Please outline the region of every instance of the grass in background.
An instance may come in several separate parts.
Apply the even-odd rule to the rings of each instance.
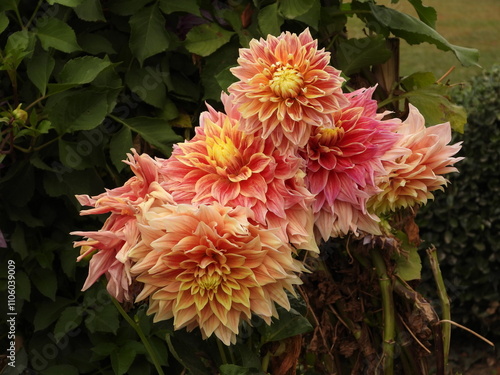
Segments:
[[[496,63],[500,65],[500,0],[482,0],[478,1],[462,0],[423,0],[424,6],[431,6],[436,9],[438,17],[436,24],[436,30],[452,44],[478,49],[480,53],[479,64],[486,70]],[[409,45],[402,40],[400,58],[400,74],[404,76],[419,71],[426,71],[433,72],[438,79],[454,65],[455,69],[448,78],[451,83],[467,81],[469,77],[481,73],[481,67],[463,67],[452,52],[444,52],[429,44]],[[406,0],[402,0],[392,5],[390,0],[383,0],[379,3],[416,17],[416,13],[411,5]]]

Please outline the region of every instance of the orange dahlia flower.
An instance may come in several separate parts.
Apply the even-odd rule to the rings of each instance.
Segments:
[[[399,120],[382,120],[383,114],[378,114],[376,101],[371,98],[375,88],[363,89],[344,95],[350,104],[331,115],[331,126],[314,127],[307,145],[301,150],[301,154],[307,161],[307,181],[310,191],[317,196],[313,206],[317,234],[324,240],[346,234],[350,231],[356,233],[358,229],[375,234],[379,232],[376,216],[368,213],[366,207],[367,200],[378,191],[375,181],[376,177],[386,173],[380,159],[388,150],[392,148],[398,137],[394,132],[395,127],[399,125]]]
[[[425,126],[425,120],[416,107],[410,105],[408,117],[396,131],[403,137],[395,144],[403,150],[397,159],[384,161],[387,174],[378,178],[378,186],[382,192],[371,198],[368,204],[373,212],[382,213],[420,204],[425,205],[428,199],[433,199],[432,191],[443,190],[443,186],[447,185],[448,181],[444,176],[445,174],[458,171],[453,165],[464,158],[460,157],[453,157],[461,148],[461,142],[451,145],[447,145],[451,140],[451,128],[449,123],[445,123],[428,127]]]
[[[228,96],[222,95],[226,108],[226,112],[234,117],[218,112],[211,108],[200,116],[200,125],[196,130],[196,135],[189,141],[176,145],[170,158],[162,162],[160,173],[164,179],[163,185],[177,203],[194,204],[208,204],[214,202],[230,207],[243,206],[253,210],[255,222],[268,227],[272,219],[272,227],[277,226],[282,228],[282,240],[287,243],[291,242],[295,247],[317,251],[317,246],[310,231],[306,226],[297,231],[295,223],[310,224],[312,229],[313,216],[311,208],[314,196],[306,189],[302,169],[304,161],[294,154],[281,154],[270,140],[266,140],[257,135],[243,132],[238,126],[238,115]]]
[[[344,80],[340,76],[340,72],[329,65],[330,54],[323,49],[318,50],[317,41],[312,39],[310,32],[307,29],[299,35],[286,32],[277,37],[269,35],[266,40],[252,40],[248,48],[240,49],[239,66],[231,69],[232,73],[241,80],[229,86],[228,91],[235,96],[233,101],[241,115],[240,127],[244,131],[250,133],[260,132],[263,138],[271,137],[274,144],[284,153],[303,146],[308,142],[312,127],[329,124],[331,120],[330,114],[349,103],[342,94],[341,86]]]
[[[301,263],[293,259],[291,249],[271,230],[267,230],[251,224],[248,219],[252,217],[252,211],[245,207],[229,208],[216,203],[210,205],[154,205],[142,210],[142,223],[138,225],[143,240],[128,253],[136,263],[131,270],[140,282],[144,283],[144,288],[137,300],[149,299],[149,314],[155,314],[154,321],[174,318],[174,329],[186,327],[190,331],[199,326],[203,337],[207,338],[214,334],[226,345],[235,343],[241,321],[250,321],[252,314],[256,314],[270,324],[272,316],[277,317],[275,302],[289,310],[289,302],[285,289],[294,294],[293,285],[302,283],[296,273],[302,270]]]
[[[101,230],[88,232],[76,231],[70,234],[88,238],[74,243],[75,248],[81,246],[82,250],[81,255],[76,259],[79,261],[88,255],[92,255],[89,265],[89,273],[82,290],[86,290],[97,281],[101,275],[107,275],[107,291],[119,301],[129,301],[134,299],[129,290],[132,280],[130,273],[131,262],[127,255],[129,249],[136,244],[139,239],[136,220],[137,207],[152,190],[159,189],[157,181],[159,177],[157,162],[146,154],[140,155],[133,149],[133,154],[128,156],[127,161],[135,175],[126,182],[123,186],[113,189],[94,197],[83,195],[77,196],[78,201],[83,205],[95,207],[81,212],[81,215],[111,213],[105,222]],[[174,201],[169,196],[170,204]]]

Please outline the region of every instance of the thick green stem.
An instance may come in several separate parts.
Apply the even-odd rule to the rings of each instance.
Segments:
[[[117,309],[123,317],[130,325],[136,332],[139,336],[146,350],[149,354],[158,374],[159,375],[164,375],[157,353],[151,345],[149,341],[140,327],[123,309],[119,302],[116,299],[112,298],[112,300]]]
[[[25,26],[24,26],[26,29],[30,27],[30,26],[37,14],[40,7],[43,2],[43,0],[39,0],[39,1],[32,14],[32,15]]]
[[[18,22],[21,28],[24,30],[26,29],[24,25],[23,26],[22,18],[18,9],[18,8],[17,4],[14,9],[15,14]]]
[[[27,111],[34,106],[40,102],[46,99],[49,96],[43,95],[31,103],[29,105],[25,107],[25,111]]]
[[[222,343],[219,339],[216,339],[218,348],[222,363],[225,364],[227,364],[228,363],[224,347]]]
[[[434,278],[436,282],[439,297],[441,306],[441,320],[451,320],[451,312],[449,299],[439,265],[436,248],[434,247],[427,249],[427,252],[429,259]],[[451,325],[446,322],[442,322],[442,328],[443,350],[445,371],[448,366],[448,360],[451,338]]]
[[[395,334],[395,318],[393,298],[393,291],[392,282],[388,275],[385,262],[378,249],[373,249],[371,252],[371,256],[379,281],[381,292],[383,315],[383,352],[382,363],[385,375],[394,375],[394,356]]]
[[[269,351],[267,351],[267,352],[263,358],[262,357],[261,366],[261,370],[266,373],[268,368],[271,356],[271,352]]]

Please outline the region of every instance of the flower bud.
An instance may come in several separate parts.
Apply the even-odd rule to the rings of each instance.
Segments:
[[[19,105],[12,113],[13,116],[16,121],[20,121],[24,123],[27,121],[28,117],[28,113],[20,108],[22,104],[19,104]]]

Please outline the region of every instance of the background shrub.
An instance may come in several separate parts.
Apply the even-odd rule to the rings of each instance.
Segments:
[[[466,86],[454,93],[456,101],[464,106],[469,114],[464,135],[457,134],[455,141],[463,140],[463,148],[460,154],[466,158],[457,165],[460,173],[448,176],[451,183],[443,194],[437,194],[435,201],[417,215],[422,235],[426,245],[434,244],[441,255],[440,265],[447,282],[448,292],[452,300],[452,312],[454,320],[485,333],[500,336],[500,167],[500,66],[496,65],[490,70],[473,78]]]
[[[427,42],[454,53],[463,65],[475,65],[478,51],[449,44],[434,28],[437,17],[434,9],[413,1],[420,17],[410,20],[403,13],[366,0],[352,2],[309,0],[294,1],[122,0],[1,0],[0,5],[0,245],[0,264],[16,263],[16,309],[17,373],[25,368],[34,373],[71,375],[85,373],[145,375],[155,371],[136,333],[122,318],[100,282],[84,293],[80,291],[88,272],[88,261],[76,262],[77,251],[71,245],[77,238],[68,234],[75,230],[94,230],[102,225],[100,218],[80,216],[75,194],[100,194],[104,189],[122,185],[130,175],[130,170],[122,161],[132,146],[141,152],[168,157],[173,144],[190,137],[206,101],[217,107],[220,94],[234,79],[229,70],[236,62],[239,48],[248,46],[249,40],[284,31],[301,32],[308,26],[321,45],[332,52],[332,64],[366,86],[385,81],[388,91],[378,90],[379,100],[397,101],[393,81],[399,78],[395,72],[384,77],[384,69],[372,69],[396,58],[385,42],[392,36],[402,37],[412,44]],[[455,119],[461,114],[446,98],[447,86],[435,84],[436,78],[419,75],[409,80],[404,98],[414,98],[430,113],[447,108],[446,114]],[[164,339],[172,330],[171,322],[152,328],[152,320],[145,316],[144,307],[125,306],[139,322],[171,373],[177,374],[200,363],[181,363]],[[178,332],[174,344],[179,358],[194,358],[192,336]],[[365,29],[360,38],[352,38],[345,32],[347,20],[358,17]],[[0,291],[6,292],[7,268],[0,267]],[[8,347],[7,336],[0,337],[1,348]],[[0,313],[5,318],[7,305],[2,302]],[[7,332],[3,319],[0,332]]]

